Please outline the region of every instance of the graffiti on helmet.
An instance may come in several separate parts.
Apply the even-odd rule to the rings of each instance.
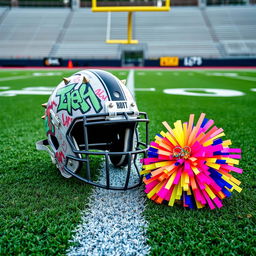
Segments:
[[[63,110],[67,111],[69,115],[72,115],[72,111],[75,110],[80,110],[83,114],[89,112],[92,106],[96,113],[99,113],[103,108],[101,104],[101,101],[97,96],[89,83],[83,83],[78,87],[77,88],[77,83],[73,83],[71,84],[66,86],[58,90],[56,95],[60,98],[58,107],[57,112]]]
[[[55,101],[51,101],[46,110],[45,115],[45,127],[46,133],[51,135],[55,135],[55,130],[54,126],[52,122],[50,110],[52,110],[54,106],[55,108],[57,105]]]

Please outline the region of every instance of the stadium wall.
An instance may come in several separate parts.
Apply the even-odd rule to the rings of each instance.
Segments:
[[[5,67],[122,67],[122,60],[118,59],[107,60],[105,59],[61,59],[61,58],[50,61],[46,58],[47,59],[0,59],[0,67],[4,68]],[[188,57],[184,58],[170,57],[163,57],[166,58],[175,58],[178,60],[175,62],[163,63],[162,59],[145,59],[143,67],[256,67],[256,58],[242,58],[210,59],[198,57]],[[132,63],[125,67],[132,67],[141,66],[136,63]]]

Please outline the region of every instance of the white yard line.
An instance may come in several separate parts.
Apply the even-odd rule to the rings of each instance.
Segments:
[[[152,92],[156,91],[156,88],[135,88],[135,91],[152,91]]]
[[[80,255],[111,256],[115,255],[136,256],[143,256],[149,254],[150,248],[146,243],[145,228],[148,226],[142,214],[144,210],[146,198],[142,187],[138,188],[126,191],[114,191],[98,188],[94,188],[92,195],[89,200],[88,210],[86,209],[82,218],[82,223],[76,228],[73,241],[78,245],[69,249],[68,256]],[[127,81],[127,86],[134,94],[134,72],[132,69],[129,73]],[[110,174],[117,171],[113,166],[110,170]],[[113,178],[115,175],[109,175]]]
[[[241,76],[238,76],[234,77],[229,77],[231,78],[243,80],[252,81],[256,81],[256,77]]]
[[[75,236],[73,241],[77,243],[78,246],[71,248],[68,253],[69,256],[87,255],[85,256],[94,255],[109,256],[118,255],[147,255],[149,251],[149,247],[146,245],[145,230],[146,223],[142,215],[144,208],[145,200],[145,195],[141,189],[137,189],[126,191],[113,191],[97,188],[95,188],[90,199],[89,208],[85,212],[82,218],[82,223],[77,227]]]
[[[238,72],[234,71],[233,73],[228,73],[224,72],[218,73],[212,73],[198,72],[199,74],[203,74],[209,76],[219,77],[223,77],[227,78],[243,80],[250,81],[256,81],[256,77],[246,76],[238,75]]]
[[[135,97],[134,82],[134,71],[132,68],[129,72],[127,80],[127,86],[132,94],[133,96],[134,97]]]
[[[25,79],[31,77],[31,75],[28,75],[24,76],[12,76],[8,77],[0,78],[0,81],[7,81],[14,80]]]

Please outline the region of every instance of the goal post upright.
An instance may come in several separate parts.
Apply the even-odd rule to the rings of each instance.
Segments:
[[[165,3],[165,5],[160,7],[158,6],[98,6],[97,4],[97,0],[92,0],[92,11],[95,12],[125,12],[129,11],[133,12],[142,11],[169,11],[170,9],[170,0],[166,0]]]
[[[95,12],[126,12],[128,13],[127,32],[127,40],[118,40],[120,39],[114,40],[106,40],[106,43],[115,44],[138,44],[138,40],[134,40],[132,37],[132,31],[133,13],[136,12],[143,11],[148,12],[169,11],[170,9],[170,0],[165,0],[165,5],[163,6],[98,6],[97,1],[98,0],[92,0],[92,11]]]

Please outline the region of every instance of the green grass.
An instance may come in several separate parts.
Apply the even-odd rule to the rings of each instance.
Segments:
[[[240,167],[244,169],[243,175],[233,175],[242,181],[241,185],[243,189],[241,193],[234,192],[231,198],[224,200],[224,208],[212,211],[207,208],[200,210],[188,210],[178,206],[170,207],[155,204],[149,200],[144,214],[149,224],[147,232],[148,242],[152,249],[150,255],[256,255],[256,180],[255,163],[256,143],[255,128],[256,106],[256,92],[252,92],[250,88],[256,88],[255,81],[250,81],[222,76],[210,76],[215,73],[237,73],[243,77],[256,78],[256,72],[243,71],[135,71],[135,87],[144,88],[156,87],[156,92],[135,92],[140,111],[147,111],[151,120],[150,127],[150,139],[154,140],[154,135],[164,129],[160,123],[165,120],[171,125],[177,120],[187,121],[190,113],[194,113],[198,118],[201,112],[206,113],[208,118],[215,120],[216,125],[224,129],[227,138],[232,140],[234,147],[241,147],[243,151]],[[0,97],[0,241],[0,255],[64,255],[69,245],[73,230],[80,220],[82,210],[86,209],[86,205],[92,188],[72,179],[64,179],[51,162],[47,153],[35,151],[35,142],[44,138],[43,122],[40,118],[44,111],[39,105],[47,101],[48,96],[34,96],[21,95],[12,97]],[[12,89],[21,89],[27,87],[47,86],[52,87],[56,86],[62,77],[70,75],[76,71],[37,71],[0,70],[0,87],[8,86]],[[182,96],[164,94],[163,90],[169,88],[217,88],[238,90],[244,92],[245,96],[225,98]],[[116,75],[123,80],[127,77],[128,71],[114,71]],[[5,80],[12,77],[27,76],[19,79]],[[48,74],[55,73],[55,77]],[[32,73],[42,73],[36,75]]]
[[[20,95],[13,97],[0,97],[0,146],[0,255],[65,255],[65,251],[70,246],[68,241],[71,237],[71,233],[80,220],[81,212],[87,203],[91,188],[73,179],[66,179],[61,176],[55,167],[51,162],[49,156],[44,152],[38,152],[35,148],[35,142],[45,137],[42,118],[43,111],[41,104],[47,101],[49,96],[30,96]],[[32,76],[26,79],[19,79],[11,81],[4,81],[0,82],[0,86],[9,86],[13,89],[20,89],[25,87],[40,86],[56,86],[62,77],[60,74],[55,77]],[[0,72],[0,78],[9,77],[13,74],[15,76],[31,75],[31,72],[23,71],[24,72],[9,71],[11,72]],[[66,72],[63,76],[67,76]]]
[[[152,249],[150,255],[256,255],[256,249],[256,167],[255,161],[256,145],[255,125],[256,109],[256,93],[249,90],[256,87],[255,82],[224,77],[206,76],[205,73],[216,73],[216,71],[204,71],[200,72],[182,71],[175,73],[164,71],[161,76],[157,76],[152,72],[146,72],[142,75],[136,77],[136,87],[155,87],[157,92],[137,92],[137,99],[141,109],[148,112],[151,120],[151,140],[155,139],[153,135],[165,129],[160,123],[165,119],[171,126],[177,120],[187,121],[190,113],[196,114],[197,119],[202,112],[206,113],[208,118],[214,119],[216,125],[223,128],[227,139],[231,139],[234,147],[243,148],[241,167],[245,170],[242,175],[233,175],[242,181],[241,185],[243,189],[241,193],[234,192],[231,198],[223,200],[224,208],[212,211],[207,208],[200,210],[187,210],[178,206],[170,207],[157,205],[149,200],[144,214],[149,223],[148,232],[149,243]],[[244,92],[246,96],[225,98],[168,95],[162,93],[164,88],[217,88],[238,90]],[[238,75],[255,78],[256,73],[241,71]],[[231,73],[229,71],[222,72]]]

